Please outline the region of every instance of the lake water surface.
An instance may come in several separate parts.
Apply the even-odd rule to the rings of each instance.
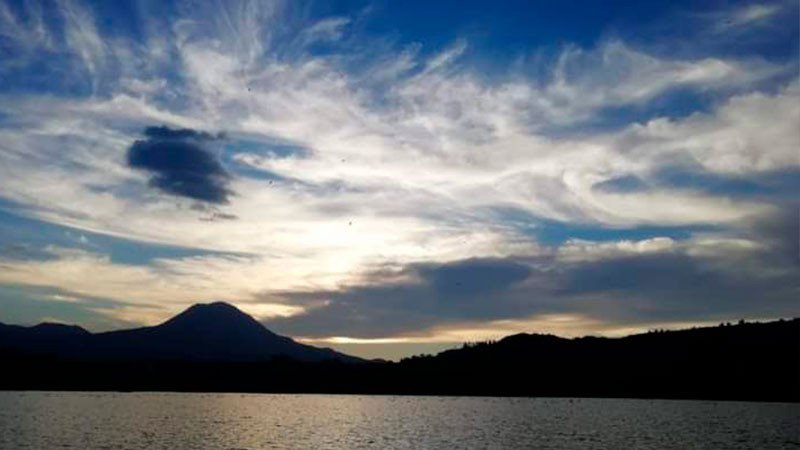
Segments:
[[[800,449],[800,405],[734,402],[649,400],[435,397],[231,394],[10,392],[0,392],[0,449],[347,449],[773,449]]]

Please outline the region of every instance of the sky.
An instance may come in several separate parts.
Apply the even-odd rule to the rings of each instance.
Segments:
[[[800,316],[800,34],[798,2],[676,1],[667,2],[393,1],[0,1],[0,322],[30,325],[44,321],[74,323],[96,332],[159,323],[193,304],[224,300],[251,314],[276,333],[361,356],[393,359],[521,332],[616,336],[649,330]]]

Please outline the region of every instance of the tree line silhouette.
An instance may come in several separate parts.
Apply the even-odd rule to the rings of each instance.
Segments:
[[[141,357],[131,358],[85,357],[78,355],[59,355],[39,345],[37,352],[9,340],[0,327],[0,360],[4,369],[0,375],[0,389],[70,390],[256,392],[517,396],[664,398],[775,401],[800,402],[800,318],[763,323],[740,323],[675,331],[657,330],[621,338],[586,337],[569,339],[543,334],[517,334],[502,339],[471,343],[433,355],[418,355],[394,362],[347,359],[303,360],[279,355],[263,361],[223,361]]]

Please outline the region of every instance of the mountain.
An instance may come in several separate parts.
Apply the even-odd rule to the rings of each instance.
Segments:
[[[254,319],[230,304],[218,302],[209,304],[197,304],[159,325],[155,326],[93,334],[79,327],[53,324],[42,324],[29,328],[16,326],[0,325],[0,348],[19,353],[42,355],[54,355],[63,359],[87,361],[185,361],[208,362],[259,362],[281,357],[305,361],[336,360],[346,362],[360,362],[360,359],[325,348],[319,348],[298,343],[287,337],[274,334]]]
[[[800,319],[718,326],[675,331],[658,331],[618,338],[583,337],[570,339],[540,334],[518,334],[493,342],[470,344],[434,355],[420,355],[397,362],[366,362],[329,350],[303,345],[273,333],[242,312],[227,304],[196,305],[158,326],[94,334],[80,328],[51,324],[34,327],[0,326],[0,389],[73,390],[126,390],[222,392],[263,392],[445,395],[661,398],[800,402]]]
[[[0,351],[5,348],[9,351],[13,350],[17,352],[41,354],[51,354],[57,349],[78,341],[89,335],[88,331],[78,326],[50,323],[42,323],[36,326],[26,327],[0,324]]]

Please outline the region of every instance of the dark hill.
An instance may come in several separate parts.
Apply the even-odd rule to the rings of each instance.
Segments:
[[[229,304],[218,302],[209,304],[197,304],[157,326],[92,334],[81,328],[50,324],[41,324],[30,328],[11,326],[0,327],[0,347],[19,353],[39,355],[55,355],[62,359],[86,361],[184,361],[223,362],[262,362],[278,357],[290,358],[303,361],[321,361],[331,359],[356,363],[360,359],[325,349],[298,343],[289,338],[274,334],[250,316]]]
[[[550,335],[520,334],[507,337],[499,341],[468,345],[433,356],[422,356],[405,359],[400,364],[405,378],[411,380],[424,374],[428,379],[420,382],[429,393],[544,396],[633,397],[800,400],[800,319],[763,323],[748,323],[674,331],[662,331],[617,338],[586,337],[574,339],[566,339]]]
[[[230,305],[219,303],[195,306],[159,326],[91,335],[78,327],[42,326],[29,328],[0,325],[0,389],[223,391],[248,392],[295,392],[393,394],[663,398],[778,401],[800,402],[800,319],[647,333],[620,338],[589,337],[570,339],[538,334],[517,334],[495,342],[472,344],[438,354],[412,357],[398,363],[366,362],[328,350],[303,345],[271,332],[250,317]]]

